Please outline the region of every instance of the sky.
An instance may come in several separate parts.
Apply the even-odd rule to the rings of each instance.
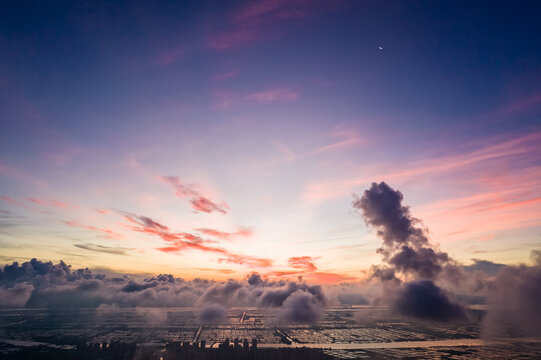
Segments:
[[[435,2],[265,0],[257,1],[134,1],[128,2],[38,1],[2,2],[0,10],[0,263],[33,259],[65,261],[73,266],[132,273],[168,273],[187,278],[241,278],[253,270],[267,277],[303,278],[320,284],[362,279],[372,264],[379,262],[381,240],[352,204],[374,182],[384,181],[401,192],[412,214],[428,232],[431,241],[464,265],[477,258],[505,264],[519,264],[541,245],[541,27],[538,20],[541,4],[536,1],[442,1]]]

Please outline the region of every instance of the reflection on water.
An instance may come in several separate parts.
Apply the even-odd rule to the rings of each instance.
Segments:
[[[524,342],[529,343],[541,344],[541,339],[531,338],[510,338],[508,339],[501,339],[488,341],[480,339],[457,339],[441,340],[419,341],[386,342],[374,343],[350,343],[346,344],[340,343],[314,344],[293,344],[289,345],[285,344],[261,344],[260,347],[265,348],[300,347],[319,348],[338,350],[376,349],[428,348],[431,347],[454,347],[477,346],[482,346],[503,345],[511,342],[516,343],[520,343]]]

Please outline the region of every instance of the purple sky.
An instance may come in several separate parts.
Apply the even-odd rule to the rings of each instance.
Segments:
[[[406,204],[430,231],[430,239],[465,264],[475,257],[508,264],[524,261],[541,243],[541,26],[538,21],[540,2],[425,2],[266,0],[259,1],[111,2],[6,2],[0,6],[0,258],[2,262],[35,258],[131,272],[166,272],[189,277],[238,277],[254,268],[262,274],[299,276],[321,283],[360,278],[370,265],[379,261],[379,241],[352,206],[352,194],[364,191],[373,182],[384,181],[403,192]]]

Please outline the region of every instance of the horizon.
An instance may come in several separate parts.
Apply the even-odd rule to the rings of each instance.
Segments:
[[[541,228],[541,1],[478,1],[274,0],[192,1],[29,1],[5,1],[0,3],[0,358],[25,358],[25,346],[64,352],[67,358],[113,357],[119,346],[141,356],[146,342],[164,345],[153,355],[166,354],[167,346],[178,357],[182,340],[208,358],[217,355],[198,342],[229,352],[231,335],[254,339],[269,350],[307,346],[321,359],[387,356],[371,348],[404,341],[421,348],[397,349],[397,356],[436,358],[438,351],[488,358],[501,350],[540,357]]]

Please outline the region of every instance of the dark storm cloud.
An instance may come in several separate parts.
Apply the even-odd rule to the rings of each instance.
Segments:
[[[393,309],[400,314],[405,316],[409,316],[424,320],[447,321],[466,318],[465,311],[462,306],[452,303],[443,291],[430,280],[422,280],[407,283],[399,290],[398,295],[393,305]]]
[[[447,254],[436,249],[430,244],[424,230],[417,225],[421,222],[410,215],[409,207],[402,205],[403,197],[402,193],[389,187],[385,182],[371,184],[371,188],[364,192],[362,197],[356,196],[352,206],[361,210],[367,224],[377,229],[377,235],[383,239],[383,246],[377,250],[382,255],[385,262],[397,273],[410,274],[417,278],[432,279],[442,272],[442,267],[451,260]],[[385,271],[381,270],[374,273],[375,276],[383,275],[388,279],[394,279],[389,270]]]
[[[407,244],[411,242],[421,245],[426,244],[428,241],[421,229],[414,227],[419,221],[411,216],[408,206],[402,206],[403,197],[402,193],[389,187],[384,181],[380,183],[372,183],[370,189],[366,190],[361,198],[356,196],[353,205],[356,208],[361,209],[366,222],[371,225],[378,228],[378,235],[382,237],[386,246],[392,247],[398,244]]]
[[[465,278],[463,272],[447,254],[441,251],[429,242],[424,229],[419,226],[420,221],[412,216],[408,207],[402,204],[403,196],[401,192],[388,186],[385,182],[371,184],[370,188],[363,193],[362,197],[355,196],[353,206],[361,211],[367,224],[377,230],[377,234],[383,241],[382,247],[377,250],[383,257],[384,264],[371,266],[371,276],[387,284],[388,299],[393,299],[392,308],[399,314],[426,320],[445,321],[465,317],[465,311],[460,305],[452,303],[445,293],[433,281],[439,279],[454,285],[461,283]],[[401,286],[401,278],[416,279]]]
[[[173,307],[196,306],[201,308],[201,319],[209,322],[212,318],[212,309],[216,310],[216,303],[225,308],[239,306],[275,308],[281,320],[309,322],[317,320],[317,315],[328,302],[321,287],[300,282],[262,280],[260,274],[252,273],[243,281],[230,280],[223,282],[196,279],[188,281],[169,274],[162,274],[149,278],[142,279],[129,276],[119,277],[96,274],[88,269],[72,270],[70,266],[61,261],[58,265],[33,259],[21,264],[15,262],[0,269],[0,306],[63,307],[133,306],[140,307]],[[304,296],[296,295],[290,300],[291,296],[300,291]]]

